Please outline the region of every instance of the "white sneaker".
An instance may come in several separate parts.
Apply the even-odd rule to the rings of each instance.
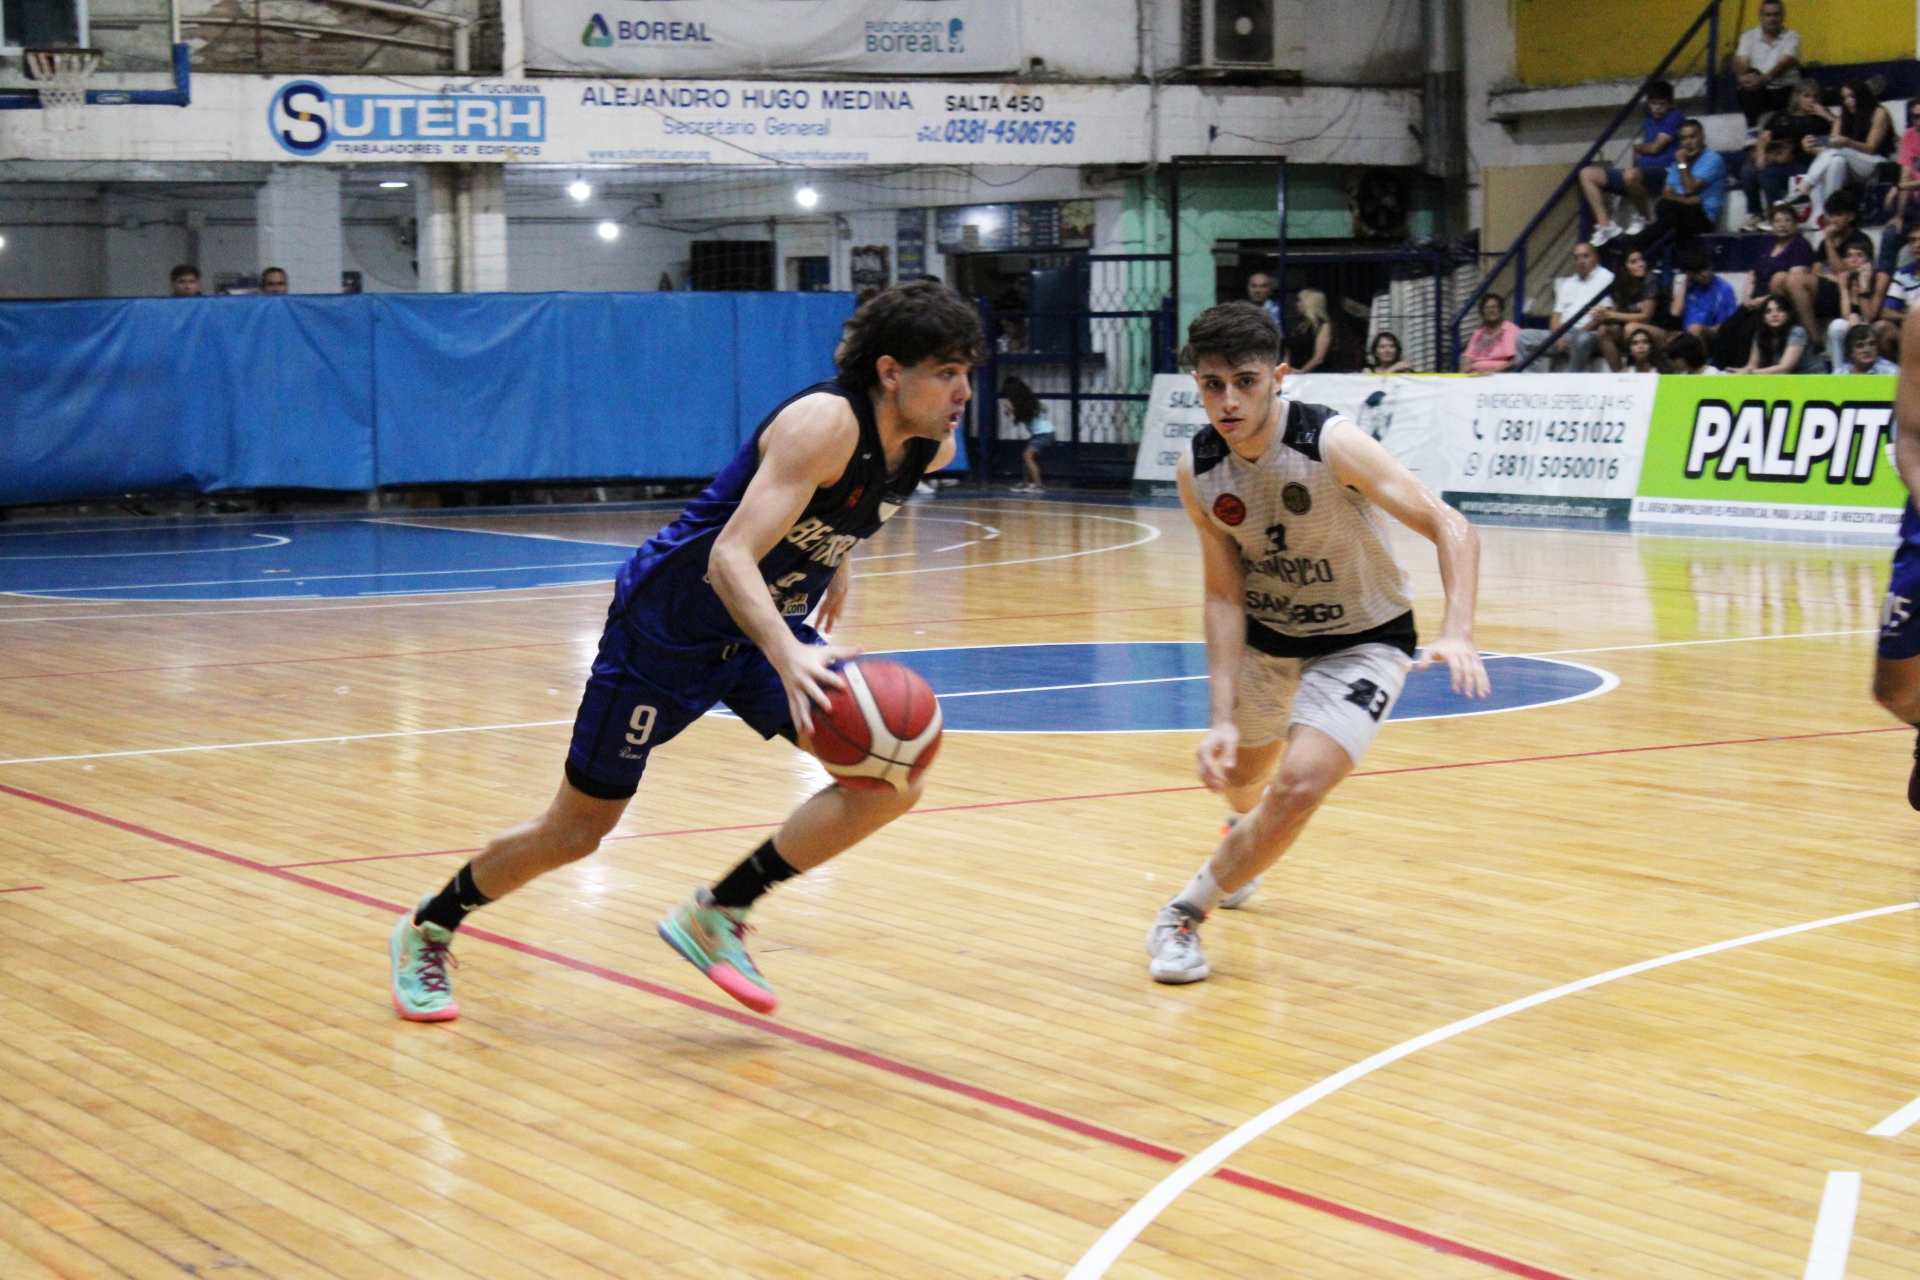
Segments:
[[[1254,878],[1240,889],[1223,898],[1219,904],[1221,909],[1236,909],[1240,907],[1250,899],[1259,887],[1265,876],[1261,875]]]
[[[1146,936],[1146,949],[1151,958],[1150,973],[1155,981],[1166,984],[1184,984],[1205,980],[1210,972],[1200,945],[1197,930],[1204,918],[1186,903],[1176,900],[1159,909]]]
[[[1635,214],[1629,222],[1624,233],[1631,236],[1638,236],[1646,230],[1647,223],[1644,217]]]
[[[1602,246],[1621,234],[1623,230],[1616,224],[1609,223],[1595,226],[1591,236],[1590,243],[1596,248]]]

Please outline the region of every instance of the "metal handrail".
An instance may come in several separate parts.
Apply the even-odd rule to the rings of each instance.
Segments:
[[[1653,71],[1645,78],[1595,142],[1572,168],[1455,314],[1450,323],[1454,366],[1458,365],[1462,345],[1460,335],[1462,321],[1471,314],[1505,268],[1519,256],[1524,261],[1526,243],[1570,191],[1577,185],[1579,172],[1592,163],[1645,98],[1648,86],[1663,77],[1704,26],[1710,28],[1706,89],[1709,108],[1718,98],[1719,18],[1723,0],[1711,0]],[[1515,292],[1517,315],[1524,304],[1524,276]]]
[[[1575,328],[1580,320],[1603,301],[1610,301],[1611,291],[1603,290],[1591,298],[1572,315],[1550,332],[1548,338],[1509,372],[1524,373],[1531,364],[1544,355],[1550,360],[1553,346]],[[1655,252],[1667,246],[1673,235],[1670,230],[1640,251],[1650,259]],[[1649,288],[1658,288],[1650,275]],[[1569,370],[1573,372],[1584,372],[1584,370]],[[1459,359],[1456,354],[1456,368]]]

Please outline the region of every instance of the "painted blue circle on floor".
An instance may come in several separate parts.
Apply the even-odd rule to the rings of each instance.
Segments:
[[[875,654],[905,663],[922,674],[940,697],[947,729],[962,732],[1081,733],[1204,730],[1209,724],[1205,646],[1198,642],[1105,642],[928,649]],[[1569,662],[1533,657],[1487,656],[1492,695],[1485,700],[1470,700],[1453,693],[1445,668],[1411,672],[1405,690],[1388,718],[1399,721],[1494,713],[1571,701],[1607,692],[1619,682],[1611,673]]]

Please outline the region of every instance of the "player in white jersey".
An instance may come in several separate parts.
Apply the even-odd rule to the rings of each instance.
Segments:
[[[1260,876],[1291,846],[1326,795],[1349,774],[1378,734],[1411,669],[1446,663],[1456,692],[1484,698],[1489,683],[1472,635],[1479,543],[1470,524],[1426,487],[1365,430],[1329,408],[1281,398],[1280,332],[1271,317],[1248,303],[1230,303],[1205,311],[1190,324],[1187,354],[1211,425],[1195,435],[1178,468],[1179,494],[1202,542],[1212,727],[1196,751],[1201,781],[1226,798],[1237,814],[1215,852],[1177,896],[1159,910],[1146,938],[1152,977],[1163,983],[1193,983],[1209,976],[1197,929],[1215,907],[1242,902]],[[1406,578],[1390,551],[1388,516],[1434,542],[1447,602],[1441,632],[1415,661],[1415,628]]]

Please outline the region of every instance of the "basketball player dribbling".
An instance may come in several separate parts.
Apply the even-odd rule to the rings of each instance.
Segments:
[[[1236,811],[1219,846],[1182,891],[1158,911],[1147,936],[1151,977],[1163,983],[1191,983],[1210,976],[1197,930],[1215,908],[1243,903],[1265,871],[1294,843],[1325,796],[1349,774],[1377,736],[1411,669],[1446,663],[1455,692],[1483,698],[1489,682],[1472,637],[1479,545],[1476,532],[1361,427],[1330,409],[1281,397],[1280,331],[1268,314],[1246,302],[1206,310],[1190,324],[1187,354],[1209,419],[1178,464],[1178,492],[1202,542],[1205,622],[1212,726],[1197,750],[1200,779]],[[1389,516],[1435,543],[1447,602],[1441,631],[1416,663],[1416,633],[1407,582],[1390,549]]]
[[[811,751],[812,705],[827,706],[829,689],[846,687],[832,665],[860,652],[822,639],[846,605],[849,551],[881,528],[927,474],[948,464],[983,342],[976,314],[967,302],[937,282],[921,281],[889,288],[858,308],[835,355],[838,378],[800,391],[771,412],[735,458],[676,520],[638,549],[618,576],[605,630],[581,701],[559,791],[543,816],[503,833],[395,925],[390,940],[393,1003],[408,1021],[445,1021],[459,1016],[449,980],[450,945],[466,914],[555,869],[591,854],[624,813],[651,754],[720,702],[766,738],[783,737]],[[659,922],[661,937],[731,996],[756,1011],[771,1012],[778,1002],[742,945],[749,909],[771,886],[823,863],[908,811],[921,793],[918,780],[904,791],[828,786],[797,808],[778,831],[710,888],[700,888]]]
[[[1915,505],[1920,493],[1920,309],[1911,309],[1902,324],[1899,376],[1896,384],[1894,462],[1909,494],[1899,527],[1899,544],[1893,557],[1889,585],[1883,602],[1879,640],[1873,675],[1873,694],[1879,703],[1900,720],[1920,729],[1920,608],[1920,508]],[[1920,811],[1920,743],[1917,739],[1906,793],[1910,806]]]

